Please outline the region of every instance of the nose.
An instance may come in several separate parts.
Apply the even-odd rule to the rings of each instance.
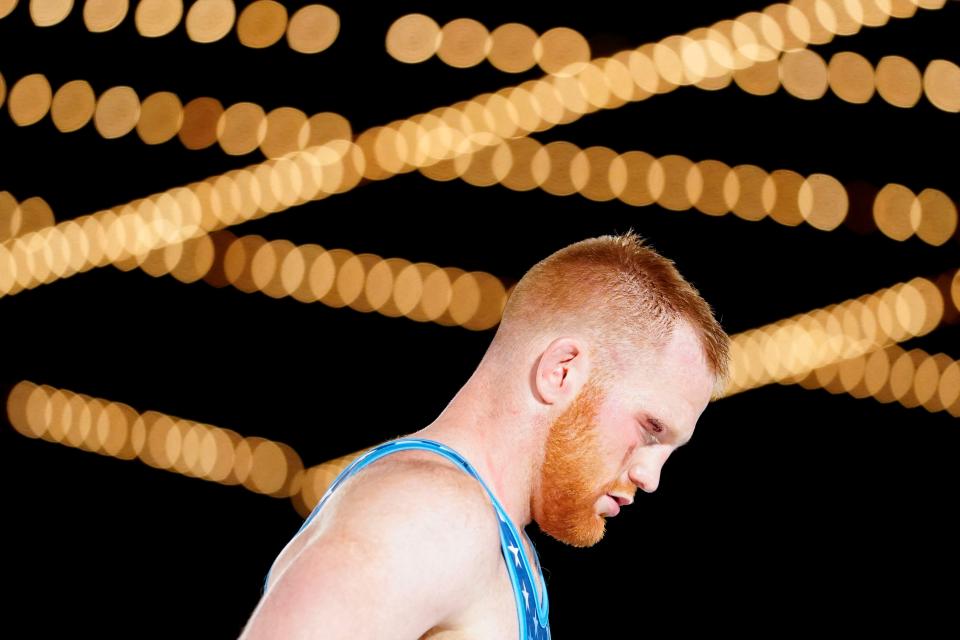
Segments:
[[[640,489],[648,493],[653,493],[658,488],[663,461],[659,459],[653,459],[653,457],[636,462],[629,470],[629,474],[630,481]]]

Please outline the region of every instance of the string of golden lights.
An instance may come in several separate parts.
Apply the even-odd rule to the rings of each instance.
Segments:
[[[565,27],[556,27],[539,36],[528,26],[518,23],[507,23],[496,28],[492,33],[479,21],[469,18],[460,18],[449,21],[441,28],[434,19],[423,14],[414,13],[403,16],[392,23],[386,34],[386,50],[395,60],[406,63],[420,63],[436,56],[447,65],[458,68],[474,67],[486,59],[497,69],[510,73],[521,73],[537,65],[546,73],[564,73],[572,66],[585,64],[591,57],[589,43],[578,31]]]
[[[772,38],[770,25],[780,34],[775,16],[796,31],[795,35],[802,43],[828,41],[837,35],[850,35],[875,19],[872,13],[862,10],[867,0],[851,0],[851,5],[862,9],[839,23],[826,0],[815,0],[827,8],[817,12],[818,4],[796,0],[790,5],[775,5],[766,13],[750,12],[733,21],[721,21],[699,41],[674,35],[661,42],[618,54],[627,56],[626,64],[614,58],[591,61],[574,76],[556,75],[449,107],[401,121],[393,143],[426,127],[428,135],[414,137],[412,159],[416,164],[398,163],[394,166],[376,166],[364,163],[364,156],[377,157],[385,145],[381,131],[390,131],[393,127],[376,127],[357,138],[357,145],[373,144],[373,154],[356,153],[353,145],[333,151],[334,161],[329,161],[331,144],[296,152],[242,171],[267,182],[255,195],[242,189],[237,198],[245,202],[269,201],[254,210],[236,208],[239,219],[223,219],[205,203],[196,217],[190,202],[186,214],[171,193],[183,193],[176,188],[117,209],[127,212],[120,217],[110,209],[85,218],[110,224],[109,240],[97,234],[91,249],[108,257],[103,264],[149,251],[260,215],[274,213],[309,200],[348,190],[358,184],[360,175],[377,180],[502,143],[506,139],[575,120],[602,105],[612,108],[706,78],[706,73],[693,81],[679,60],[689,58],[687,44],[699,42],[699,52],[723,52],[738,69],[777,56],[784,48],[784,38]],[[6,277],[0,269],[0,296],[77,272],[75,264],[85,265],[82,251],[69,251],[66,260],[45,240],[45,232],[64,245],[66,229],[58,226],[16,239],[7,255],[0,251],[0,261],[14,266]],[[164,200],[173,205],[159,209],[171,219],[188,219],[184,229],[171,228],[171,220],[160,218],[161,231],[146,221],[156,214],[154,200]],[[809,15],[824,29],[822,34],[809,27],[798,30],[796,17]],[[631,67],[637,56],[657,64]],[[238,183],[249,190],[253,181],[241,178]],[[927,8],[939,8],[936,2],[921,2]],[[641,53],[645,47],[652,48],[649,59]],[[775,7],[789,7],[783,15],[778,14]],[[651,77],[656,83],[651,88],[643,86]],[[195,182],[185,193],[195,196]],[[333,192],[322,182],[337,183]],[[728,48],[719,45],[716,35],[724,39]],[[617,104],[608,103],[611,95],[617,95]],[[357,170],[356,180],[344,178]],[[681,48],[678,56],[668,43]],[[464,134],[465,123],[473,133]],[[732,38],[722,35],[726,29]],[[195,222],[200,216],[205,224]]]
[[[596,146],[583,149],[567,141],[557,141],[544,145],[530,137],[508,139],[499,144],[420,168],[420,172],[432,180],[445,181],[457,178],[475,186],[500,185],[519,192],[537,188],[556,196],[580,195],[595,202],[619,200],[634,207],[657,204],[671,211],[697,210],[712,217],[732,213],[748,222],[769,218],[782,225],[795,226],[806,223],[822,231],[833,231],[847,219],[850,209],[851,193],[837,178],[820,172],[806,176],[784,168],[771,171],[749,164],[732,167],[713,158],[697,162],[679,154],[655,157],[638,149],[619,154],[608,147]],[[957,205],[942,191],[928,187],[917,194],[901,184],[889,183],[871,194],[869,223],[889,238],[902,242],[914,236],[931,245],[939,247],[955,236],[958,228]],[[367,177],[376,177],[379,165],[394,167],[410,161],[395,151],[410,147],[389,143],[401,133],[388,127],[377,132],[377,139],[360,137],[357,142],[375,162],[367,162]]]
[[[822,388],[834,394],[847,393],[857,398],[871,397],[882,403],[898,402],[906,408],[923,407],[931,413],[945,411],[954,417],[960,417],[960,362],[942,353],[931,355],[920,349],[905,350],[894,344],[867,354],[819,368],[797,383],[808,389]]]
[[[176,137],[187,149],[200,150],[218,143],[226,154],[244,155],[260,149],[267,158],[279,157],[291,151],[300,150],[336,139],[350,139],[352,135],[350,124],[343,116],[332,112],[321,112],[310,116],[293,107],[279,107],[268,112],[253,102],[239,102],[224,108],[218,99],[210,97],[197,97],[184,104],[176,94],[168,91],[155,92],[141,101],[135,90],[127,85],[110,87],[98,96],[87,81],[80,79],[66,82],[54,92],[46,76],[34,73],[22,77],[12,84],[5,102],[13,123],[23,127],[38,124],[49,114],[54,125],[62,134],[78,131],[92,122],[97,133],[107,139],[122,138],[135,130],[143,142],[150,145],[162,144]],[[0,106],[4,104],[3,78],[0,74]]]
[[[731,337],[731,375],[724,397],[773,383],[792,384],[800,381],[816,370],[836,365],[845,360],[859,358],[888,345],[928,334],[941,325],[945,318],[956,319],[960,308],[960,270],[955,269],[934,279],[920,277],[835,305],[801,314]]]
[[[168,35],[183,22],[188,39],[197,43],[210,43],[219,41],[235,30],[239,42],[246,47],[260,49],[272,46],[284,38],[291,49],[300,53],[311,54],[322,52],[334,43],[339,33],[340,25],[339,15],[331,8],[321,4],[312,4],[301,7],[290,17],[284,5],[274,0],[253,0],[238,14],[234,0],[196,0],[184,14],[184,0],[140,0],[132,17],[137,31],[142,37],[155,38]],[[108,32],[118,27],[129,16],[130,0],[85,0],[81,17],[85,26],[91,33]],[[74,6],[73,0],[29,0],[29,16],[36,27],[51,27],[59,24],[68,18]],[[10,14],[18,4],[17,0],[1,0],[0,5],[0,20]]]
[[[457,326],[476,331],[488,330],[499,322],[509,292],[501,280],[484,271],[467,271],[454,267],[442,268],[426,262],[413,263],[403,258],[385,258],[369,253],[356,254],[346,249],[328,249],[316,244],[296,245],[287,240],[268,241],[259,235],[236,236],[225,230],[154,251],[141,260],[130,258],[116,265],[127,271],[138,266],[154,277],[169,274],[184,282],[204,281],[219,287],[230,285],[247,293],[258,292],[274,298],[290,297],[305,303],[319,302],[334,308],[348,307],[363,313],[375,312],[390,317],[405,317],[418,322],[432,322],[445,326]]]
[[[127,405],[23,380],[13,387],[7,398],[7,417],[14,429],[26,437],[44,440],[123,460],[138,460],[152,467],[226,485],[241,485],[251,491],[280,498],[298,495],[304,475],[301,457],[287,444],[258,437],[242,437],[234,431],[153,411],[139,412]]]
[[[353,188],[361,178],[364,157],[352,143],[336,139],[323,146],[314,147],[203,181],[176,188],[118,207],[83,216],[26,234],[0,246],[0,297],[11,294],[97,267],[123,262],[133,257],[140,261],[155,249],[181,243],[209,232],[279,211],[301,203]]]
[[[849,51],[835,53],[828,63],[817,52],[785,46],[782,56],[742,68],[732,65],[726,74],[715,76],[707,88],[719,88],[716,83],[728,84],[731,79],[743,90],[754,95],[770,95],[782,87],[792,96],[806,100],[821,99],[829,90],[848,103],[864,104],[876,94],[891,105],[903,108],[915,107],[923,95],[936,108],[949,112],[960,112],[960,67],[948,60],[937,59],[930,62],[922,74],[913,62],[901,56],[883,56],[875,67],[862,55]],[[424,62],[435,55],[451,67],[466,68],[478,65],[485,59],[502,71],[513,73],[524,72],[537,63],[546,73],[561,74],[583,68],[590,58],[589,44],[581,34],[569,28],[559,27],[538,36],[530,27],[517,23],[504,24],[491,32],[479,21],[469,18],[457,18],[441,27],[431,18],[422,14],[409,14],[396,20],[387,32],[386,49],[394,59],[407,63]],[[682,55],[689,50],[681,48],[680,62],[688,74],[696,70],[696,54]],[[801,31],[799,14],[777,13],[797,25],[793,31]],[[792,45],[802,44],[798,38]]]

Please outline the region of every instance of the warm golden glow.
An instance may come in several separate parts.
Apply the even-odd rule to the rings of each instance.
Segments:
[[[960,311],[960,269],[953,276],[950,287],[950,294],[952,302],[956,310]]]
[[[178,135],[183,145],[187,148],[193,150],[203,149],[212,145],[217,141],[217,127],[224,110],[220,102],[214,98],[206,97],[201,97],[190,101],[184,106],[183,111],[181,125]]]
[[[701,192],[698,198],[692,202],[693,206],[705,214],[715,216],[721,216],[731,211],[732,206],[739,194],[739,184],[730,167],[722,162],[714,160],[705,160],[694,165],[700,176],[701,185]],[[733,181],[731,187],[727,187],[729,181]]]
[[[288,16],[286,8],[274,0],[255,0],[244,8],[237,21],[237,35],[240,42],[245,46],[252,48],[265,48],[273,45],[283,37],[287,28]]]
[[[269,158],[276,158],[293,151],[304,149],[307,145],[310,130],[306,114],[298,109],[287,107],[281,107],[271,111],[266,118],[266,131],[265,136],[260,145],[262,152]]]
[[[140,102],[138,96],[132,88],[127,86],[117,86],[107,90],[99,97],[94,115],[94,124],[98,132],[105,138],[109,139],[122,137],[134,129],[139,119],[140,111]]]
[[[849,208],[849,200],[846,191],[841,183],[831,176],[824,174],[812,174],[805,179],[799,190],[798,199],[799,210],[804,220],[813,227],[825,231],[831,231],[838,227],[845,219]]]
[[[217,41],[225,37],[233,27],[236,17],[236,10],[233,0],[197,0],[191,6],[187,13],[185,23],[187,33],[190,39],[199,43],[209,43]]]
[[[774,203],[769,212],[769,216],[779,223],[788,226],[798,226],[804,219],[800,209],[800,190],[805,181],[802,175],[789,170],[774,170],[770,175],[775,195]]]
[[[590,48],[584,37],[572,29],[564,27],[557,27],[547,31],[540,36],[533,47],[533,57],[545,73],[569,76],[574,75],[581,71],[590,59]]]
[[[761,220],[769,214],[774,204],[776,196],[775,186],[771,177],[767,172],[760,168],[752,165],[737,165],[733,170],[725,185],[727,196],[733,203],[731,209],[733,213],[744,220],[755,221]]]
[[[609,175],[611,165],[618,155],[615,151],[606,147],[595,146],[582,150],[574,157],[571,163],[571,176],[575,189],[583,196],[594,201],[608,201],[617,197],[611,187]]]
[[[104,32],[109,31],[119,26],[126,16],[129,9],[129,0],[86,0],[83,10],[83,19],[88,30],[92,32]]]
[[[914,64],[905,58],[898,56],[885,56],[879,62],[876,69],[876,84],[878,94],[885,100],[892,105],[904,108],[911,108],[918,102],[922,92],[922,80],[920,72]]]
[[[508,73],[520,73],[526,71],[535,65],[537,61],[534,56],[534,47],[538,39],[536,32],[527,26],[519,23],[507,23],[496,28],[491,34],[491,42],[488,60],[495,68]]]
[[[274,298],[279,298],[289,295],[282,283],[280,267],[286,257],[294,248],[294,244],[286,240],[275,240],[262,245],[253,256],[251,263],[251,275],[256,288],[267,295]]]
[[[611,188],[618,198],[624,202],[633,206],[643,206],[651,204],[659,198],[662,192],[663,178],[663,169],[659,161],[649,154],[641,151],[631,151],[620,155],[611,162],[609,173]],[[655,184],[659,186],[657,191],[651,187]]]
[[[139,117],[136,128],[138,134],[143,142],[151,145],[160,144],[173,138],[180,130],[184,116],[183,107],[179,99],[175,94],[168,92],[157,92],[147,97],[141,104]]]
[[[828,68],[828,78],[830,89],[840,98],[848,103],[862,104],[867,103],[873,95],[875,90],[875,76],[873,67],[869,61],[861,55],[854,52],[841,52],[832,56]]]
[[[578,147],[568,142],[560,141],[547,144],[535,153],[531,166],[534,179],[543,190],[553,195],[569,195],[577,191],[570,176],[570,166],[573,160],[580,151]]]
[[[182,19],[183,13],[183,0],[140,0],[135,11],[135,24],[138,31],[143,37],[158,37],[166,35],[175,29]]]
[[[287,40],[290,48],[301,53],[310,54],[322,52],[331,46],[336,39],[339,32],[340,24],[339,16],[335,11],[324,5],[315,4],[305,6],[296,11],[290,19],[287,29]]]
[[[96,98],[92,88],[86,80],[74,80],[62,85],[53,97],[50,111],[52,120],[57,129],[65,133],[78,130],[85,126],[93,117],[96,105]]]
[[[944,369],[939,382],[937,395],[939,401],[952,416],[956,417],[960,417],[960,362],[955,361]]]
[[[919,222],[911,218],[912,223],[916,222],[914,230],[917,236],[923,241],[935,246],[939,246],[945,243],[953,236],[957,229],[958,219],[956,206],[948,196],[941,191],[928,188],[921,192],[918,197],[920,211]]]
[[[515,191],[525,191],[533,189],[538,186],[532,172],[533,160],[543,145],[531,138],[524,137],[509,140],[503,145],[498,146],[494,155],[494,166],[508,167],[507,171],[500,180],[501,185]]]
[[[923,86],[927,98],[933,105],[942,110],[953,113],[960,112],[960,68],[954,63],[946,60],[938,59],[930,62],[925,70],[923,78]]]
[[[0,191],[0,243],[19,235],[19,228],[22,223],[22,215],[19,209],[18,201],[7,191]],[[6,272],[6,267],[0,268],[0,273]]]
[[[42,27],[49,27],[60,23],[68,16],[73,7],[73,0],[30,0],[29,11],[31,18],[35,25]]]
[[[217,126],[217,138],[221,147],[228,155],[244,155],[257,149],[265,137],[267,128],[266,115],[259,105],[248,102],[241,102],[230,106],[222,113]]]
[[[432,18],[422,14],[408,14],[396,20],[390,27],[386,36],[386,47],[388,54],[400,62],[409,63],[418,63],[427,60],[436,53],[440,44],[440,28]]]
[[[443,26],[437,56],[448,65],[458,68],[466,68],[475,66],[483,61],[491,48],[490,34],[484,25],[477,21],[469,18],[460,18],[451,21]]]
[[[733,79],[742,90],[753,95],[763,96],[775,93],[780,88],[780,63],[778,59],[761,62],[737,70],[733,74]]]
[[[658,193],[657,203],[668,210],[679,211],[690,209],[694,201],[699,200],[703,187],[703,181],[698,168],[693,162],[683,156],[675,155],[670,155],[659,158],[659,166],[663,172],[649,174],[651,192]]]
[[[28,126],[36,123],[45,117],[50,108],[52,97],[52,92],[49,82],[43,74],[31,74],[20,79],[12,87],[7,102],[8,109],[11,117],[18,126]]]
[[[935,284],[924,278],[914,279],[860,298],[803,314],[763,327],[732,336],[731,351],[731,381],[724,395],[728,395],[773,382],[799,382],[807,388],[823,387],[834,393],[847,392],[859,397],[872,395],[882,401],[900,400],[906,403],[912,401],[907,391],[913,384],[913,373],[920,360],[899,362],[892,357],[887,361],[874,353],[893,341],[898,342],[929,333],[943,322],[943,298]],[[895,361],[897,387],[885,396],[889,387],[885,370]],[[844,362],[859,358],[861,362]]]
[[[308,135],[305,147],[311,147],[325,144],[333,140],[352,140],[352,130],[349,122],[341,115],[331,112],[321,112],[310,117],[307,122]]]
[[[185,420],[153,411],[139,413],[127,405],[24,381],[14,387],[7,399],[7,414],[12,425],[21,434],[128,460],[137,458],[153,467],[225,484],[243,484],[250,490],[277,497],[287,497],[299,492],[303,466],[298,454],[286,444],[255,437],[242,438],[233,431]]]
[[[873,213],[875,222],[880,231],[894,240],[903,241],[911,236],[919,223],[921,210],[920,202],[910,190],[899,184],[891,183],[883,187],[876,197],[873,207]]]
[[[828,84],[828,78],[827,67],[822,57],[813,51],[805,49],[785,53],[781,59],[780,71],[782,84],[785,90],[797,98],[808,100],[817,100],[825,94]]]
[[[11,13],[18,4],[18,0],[0,0],[0,19],[4,18]]]
[[[47,202],[42,198],[38,196],[34,196],[26,199],[19,203],[19,215],[14,220],[15,227],[13,235],[22,235],[48,227],[53,226],[55,222],[53,211]]]

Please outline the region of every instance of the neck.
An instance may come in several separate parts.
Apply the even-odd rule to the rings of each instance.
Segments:
[[[503,388],[506,383],[502,378],[493,386],[486,384],[478,371],[463,387],[435,421],[409,436],[432,439],[451,447],[467,459],[497,498],[517,528],[521,529],[532,521],[531,500],[537,487],[537,479],[542,462],[545,434],[535,418],[515,400],[516,395]],[[495,395],[491,389],[500,389]]]

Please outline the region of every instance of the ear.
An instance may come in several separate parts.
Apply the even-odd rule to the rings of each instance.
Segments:
[[[571,337],[562,337],[556,339],[549,344],[541,355],[534,374],[534,385],[542,401],[547,404],[564,404],[574,398],[588,378],[591,364],[585,345],[581,340]]]

